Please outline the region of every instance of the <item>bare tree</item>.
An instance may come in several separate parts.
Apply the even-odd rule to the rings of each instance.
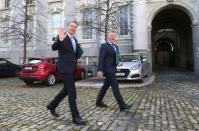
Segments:
[[[4,39],[9,40],[19,40],[20,43],[23,43],[23,63],[26,63],[27,55],[27,44],[33,40],[33,38],[39,38],[42,36],[38,35],[38,31],[42,32],[46,31],[45,30],[41,23],[43,22],[38,18],[40,17],[44,17],[46,16],[42,14],[41,9],[44,7],[40,0],[10,0],[10,2],[9,4],[12,11],[11,10],[10,17],[9,15],[6,19],[6,21],[9,21],[9,23],[7,27],[2,27],[4,28],[2,33],[1,35]],[[37,27],[36,29],[34,28]]]
[[[104,37],[106,41],[107,37],[107,32],[110,30],[117,30],[119,25],[119,12],[123,6],[125,6],[129,4],[131,2],[129,1],[118,2],[114,0],[98,0],[96,4],[90,5],[87,7],[90,11],[95,12],[96,16],[94,20],[90,21],[87,21],[81,20],[82,22],[82,26],[87,26],[91,27],[99,32],[101,32],[105,34]]]

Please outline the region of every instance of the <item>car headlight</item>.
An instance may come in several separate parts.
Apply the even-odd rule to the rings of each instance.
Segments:
[[[131,70],[135,70],[139,69],[140,65],[141,64],[136,64],[138,65],[134,65],[134,66],[129,69]]]

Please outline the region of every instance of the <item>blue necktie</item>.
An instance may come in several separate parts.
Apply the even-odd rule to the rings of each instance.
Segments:
[[[111,44],[112,47],[116,53],[116,57],[115,58],[117,66],[119,63],[120,58],[120,54],[118,50],[117,49],[114,44]]]
[[[117,51],[115,46],[113,45],[115,44],[111,44],[111,45],[115,52]]]
[[[76,52],[76,43],[72,35],[70,38],[73,48],[74,52]]]

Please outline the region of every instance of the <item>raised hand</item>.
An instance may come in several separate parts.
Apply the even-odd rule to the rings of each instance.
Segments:
[[[58,30],[59,38],[60,41],[63,41],[64,40],[66,36],[65,32],[64,27],[60,27]]]

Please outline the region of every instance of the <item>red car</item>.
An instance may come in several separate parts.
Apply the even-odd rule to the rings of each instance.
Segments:
[[[28,64],[24,64],[20,66],[20,71],[19,75],[20,79],[24,81],[27,84],[33,84],[34,81],[40,81],[44,82],[48,85],[50,86],[55,84],[55,82],[61,80],[61,76],[60,73],[58,73],[56,69],[57,57],[50,57],[48,58],[31,58],[28,60]],[[84,79],[86,75],[86,73],[85,68],[81,67],[82,66],[77,65],[75,75],[75,79]]]

